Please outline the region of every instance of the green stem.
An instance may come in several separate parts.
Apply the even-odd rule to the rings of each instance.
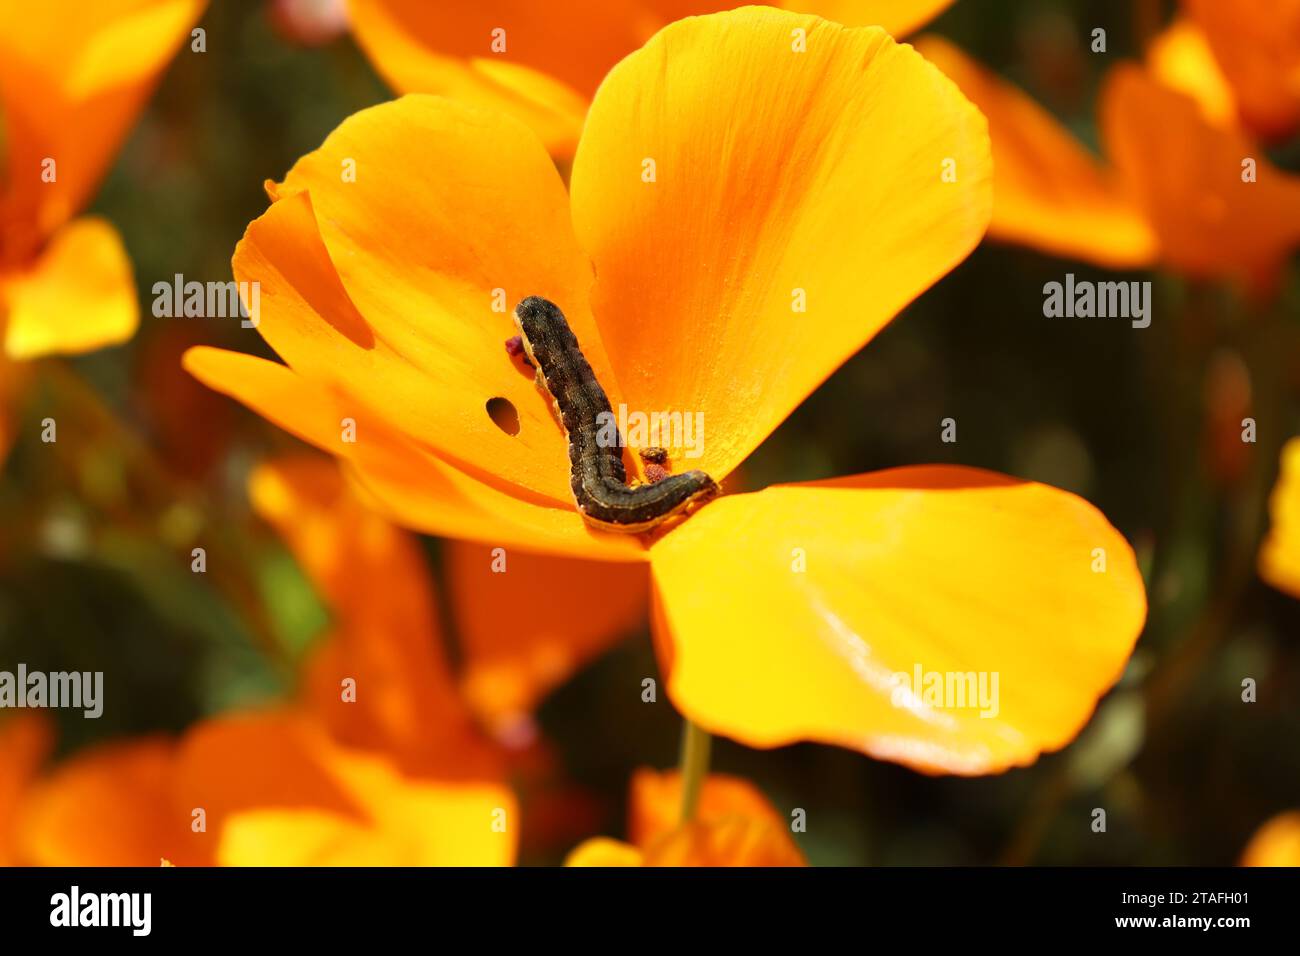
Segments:
[[[704,781],[707,774],[710,760],[711,738],[709,734],[690,721],[684,720],[680,765],[682,785],[681,823],[689,823],[694,819]]]

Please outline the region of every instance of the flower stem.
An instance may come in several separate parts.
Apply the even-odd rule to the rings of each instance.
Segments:
[[[709,768],[711,744],[711,736],[689,720],[684,720],[680,764],[682,784],[681,822],[684,824],[694,820],[703,784]]]

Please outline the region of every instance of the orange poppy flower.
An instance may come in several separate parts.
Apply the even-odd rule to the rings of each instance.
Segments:
[[[155,737],[103,745],[73,757],[27,790],[19,812],[19,860],[33,865],[156,866],[163,858],[177,865],[505,865],[514,858],[516,811],[507,791],[494,784],[467,781],[449,782],[406,774],[386,755],[342,747],[300,714],[276,711],[223,717],[199,723],[179,743]],[[85,807],[95,806],[97,826],[85,827]]]
[[[1230,4],[1212,0],[1183,0],[1184,9],[1206,40],[1218,66],[1232,87],[1235,111],[1243,124],[1265,139],[1284,139],[1300,128],[1300,2],[1296,0],[1243,0]]]
[[[1260,827],[1252,837],[1242,855],[1239,865],[1254,867],[1291,867],[1300,866],[1300,811],[1290,811],[1275,816]]]
[[[738,5],[717,0],[584,0],[557,5],[533,0],[485,0],[471,4],[437,4],[414,0],[348,0],[349,15],[354,36],[379,73],[399,93],[434,93],[511,116],[531,127],[555,156],[568,159],[576,146],[589,102],[608,69],[670,22],[689,16],[718,12]],[[897,37],[917,29],[948,7],[954,0],[786,0],[772,5],[814,14],[851,26],[879,25]]]
[[[702,783],[699,807],[690,823],[678,823],[682,794],[681,775],[674,771],[658,773],[644,768],[634,775],[630,791],[629,843],[602,837],[585,841],[571,852],[564,865],[581,867],[632,866],[806,866],[806,861],[790,835],[788,822],[753,785],[740,778],[712,773]]]
[[[571,198],[537,138],[517,121],[443,99],[413,95],[354,115],[269,190],[273,205],[248,228],[232,260],[237,279],[262,284],[261,333],[288,365],[204,347],[188,352],[184,363],[198,378],[342,460],[378,506],[403,525],[499,548],[649,565],[654,636],[672,700],[691,721],[756,747],[808,740],[835,743],[931,772],[986,773],[1025,763],[1070,741],[1122,669],[1145,618],[1145,596],[1131,548],[1094,508],[1069,493],[968,468],[919,467],[720,497],[655,542],[590,529],[572,503],[566,443],[544,399],[502,350],[513,323],[493,302],[539,294],[561,305],[615,408],[700,412],[709,429],[695,466],[722,480],[829,374],[980,241],[989,213],[989,153],[983,118],[934,67],[884,34],[759,7],[674,23],[611,71],[593,101],[573,167]],[[996,709],[952,709],[899,681],[978,671],[1005,690]],[[514,405],[519,429],[499,429],[485,409],[494,397]],[[570,581],[580,609],[600,605],[603,595]],[[794,30],[806,31],[806,51],[791,50]]]
[[[129,339],[138,324],[136,293],[130,264],[118,232],[104,220],[93,217],[73,218],[87,203],[161,73],[204,10],[204,0],[112,0],[91,4],[60,0],[36,4],[0,1],[0,342],[0,456],[8,449],[14,426],[7,413],[21,387],[22,369],[18,363],[45,355],[82,353]]]
[[[1255,142],[1233,120],[1230,91],[1197,29],[1177,22],[1151,46],[1146,66],[1124,63],[1108,72],[1101,95],[1099,119],[1107,163],[1100,162],[1045,110],[1018,89],[978,65],[946,41],[931,36],[918,40],[918,49],[948,74],[988,117],[996,171],[990,236],[1113,268],[1142,268],[1160,264],[1193,276],[1237,279],[1256,291],[1270,289],[1285,258],[1300,241],[1300,179],[1270,165]]]
[[[161,857],[178,865],[502,865],[514,861],[519,815],[495,749],[475,733],[467,712],[459,706],[443,655],[435,603],[413,540],[370,511],[350,492],[329,460],[303,460],[263,466],[251,478],[251,497],[258,510],[280,531],[329,606],[335,625],[305,665],[298,703],[273,710],[225,716],[201,722],[177,741],[153,738],[100,746],[75,757],[29,788],[21,803],[22,858],[41,865],[156,865]],[[101,825],[88,829],[81,825],[86,805],[94,805]]]
[[[307,665],[304,681],[320,712],[344,742],[418,756],[422,751],[447,752],[442,736],[467,734],[470,722],[466,704],[499,734],[509,734],[534,708],[543,695],[644,620],[648,605],[648,580],[639,566],[519,553],[496,556],[489,547],[468,542],[448,541],[445,554],[450,610],[463,660],[463,673],[457,686],[442,659],[432,657],[429,648],[442,644],[436,596],[413,539],[362,506],[357,496],[346,493],[339,470],[331,461],[302,458],[259,468],[250,479],[250,493],[257,513],[273,524],[331,601],[337,620],[336,639],[326,643]],[[392,686],[394,697],[370,720],[362,720],[355,706],[338,701],[338,681],[343,670],[361,679],[358,670],[369,670],[372,698],[375,686]],[[360,540],[373,551],[382,543],[388,559],[360,563],[350,549]],[[581,594],[564,589],[574,579],[603,595],[595,608],[584,605]],[[462,763],[466,758],[464,746],[450,749]],[[378,605],[372,595],[383,592],[389,597]],[[548,614],[534,614],[529,609],[546,605]],[[440,712],[415,715],[436,705]]]
[[[416,540],[369,509],[345,482],[333,460],[305,456],[262,465],[249,478],[249,493],[255,511],[275,528],[326,603],[334,625],[309,654],[300,679],[302,702],[343,745],[389,753],[406,769],[445,776],[480,772],[495,765],[491,749],[483,742],[457,692],[445,658],[437,597]],[[343,693],[349,680],[355,698]]]
[[[0,866],[17,865],[21,860],[17,847],[19,835],[16,819],[17,809],[51,748],[53,734],[43,714],[25,713],[0,721],[0,775]]]
[[[649,612],[649,579],[640,565],[517,552],[504,554],[485,544],[452,540],[444,544],[447,592],[465,666],[460,690],[476,713],[501,733],[508,733],[533,711],[544,695],[617,641],[641,627]]]
[[[1283,447],[1279,477],[1270,498],[1269,507],[1272,524],[1259,552],[1258,565],[1260,576],[1272,586],[1300,598],[1300,438],[1293,438]]]

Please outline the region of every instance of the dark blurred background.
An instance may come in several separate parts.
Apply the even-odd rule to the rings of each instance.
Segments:
[[[1137,548],[1150,593],[1151,619],[1125,676],[1076,743],[1028,768],[985,779],[931,778],[849,752],[810,744],[762,753],[717,740],[713,769],[749,776],[781,806],[806,808],[810,826],[798,839],[813,864],[1045,863],[1050,864],[1231,864],[1260,822],[1300,803],[1300,713],[1291,694],[1300,686],[1300,603],[1260,583],[1253,566],[1281,442],[1300,432],[1297,285],[1293,269],[1277,302],[1249,303],[1229,289],[1156,273],[1154,279],[1156,320],[1142,333],[1116,322],[1061,323],[1042,319],[1042,284],[1095,270],[1018,248],[985,244],[819,389],[743,468],[750,487],[926,462],[960,462],[1044,481],[1079,493],[1097,505]],[[132,343],[68,363],[42,362],[16,447],[0,480],[0,660],[25,660],[32,669],[104,670],[120,701],[97,722],[60,716],[61,754],[110,737],[182,728],[203,714],[272,697],[292,687],[295,661],[325,622],[326,613],[281,543],[248,512],[243,480],[254,461],[296,444],[279,430],[194,382],[178,367],[181,351],[197,342],[247,350],[252,339],[231,322],[152,318],[150,285],[182,272],[187,279],[228,280],[234,243],[266,205],[262,180],[279,177],[350,113],[391,97],[348,35],[309,48],[277,32],[261,2],[221,0],[206,13],[207,54],[178,57],[92,206],[119,227],[134,265],[144,319]],[[622,832],[627,782],[634,767],[674,765],[681,723],[669,707],[646,708],[625,689],[657,671],[644,628],[550,697],[538,720],[582,812],[526,807],[523,863],[555,863],[584,835]],[[1095,146],[1095,95],[1104,68],[1138,51],[1169,14],[1163,3],[961,0],[931,27],[1020,85]],[[213,574],[191,575],[187,553],[202,534]],[[1109,55],[1089,55],[1085,40],[1094,25],[1108,29]],[[58,446],[40,444],[39,420],[52,413],[61,421]],[[1259,419],[1259,443],[1240,445],[1242,414]],[[1259,703],[1242,705],[1240,681],[1259,681]],[[1107,807],[1108,833],[1091,832],[1091,809]],[[958,442],[940,442],[940,420],[957,419]],[[1270,158],[1294,170],[1298,151],[1281,149]],[[430,569],[440,569],[439,542],[427,540]]]

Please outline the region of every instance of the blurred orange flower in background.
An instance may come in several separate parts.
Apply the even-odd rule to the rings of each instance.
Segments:
[[[1300,438],[1292,438],[1283,449],[1279,476],[1269,501],[1269,508],[1272,524],[1260,550],[1258,565],[1260,576],[1271,585],[1300,599]]]
[[[161,74],[203,12],[205,0],[110,0],[89,4],[57,0],[37,4],[0,0],[0,338],[0,457],[14,438],[10,410],[25,378],[20,362],[46,355],[79,353],[122,342],[133,334],[138,322],[137,298],[130,263],[117,230],[97,217],[72,218],[87,204]]]
[[[4,771],[0,776],[0,866],[14,866],[23,861],[19,850],[19,829],[17,823],[17,810],[51,749],[52,733],[45,714],[27,713],[0,721],[0,765]]]
[[[1260,827],[1252,837],[1242,855],[1239,865],[1255,867],[1291,867],[1300,866],[1300,811],[1290,811],[1275,816]]]
[[[790,835],[787,821],[751,783],[735,776],[710,774],[702,782],[698,808],[691,822],[678,823],[682,799],[682,778],[675,770],[661,773],[642,768],[633,776],[629,799],[629,843],[602,837],[586,840],[571,852],[564,865],[581,867],[630,866],[806,866],[806,861]]]
[[[563,4],[543,4],[513,0],[484,0],[471,4],[428,3],[423,0],[348,0],[349,16],[355,38],[378,71],[398,93],[434,93],[511,116],[532,128],[557,158],[570,159],[577,144],[589,102],[608,70],[669,22],[689,16],[719,12],[739,5],[713,0],[571,0]],[[797,12],[816,14],[849,26],[879,25],[895,36],[905,35],[944,11],[954,0],[789,0],[772,4]]]
[[[1073,738],[1122,669],[1145,618],[1145,594],[1131,548],[1092,506],[1063,491],[963,467],[911,468],[722,497],[654,543],[590,530],[571,503],[567,446],[543,399],[501,349],[512,322],[493,300],[541,295],[561,305],[615,407],[702,411],[709,433],[695,466],[723,479],[825,378],[979,242],[988,219],[990,160],[983,118],[935,68],[876,28],[850,29],[812,17],[754,8],[674,23],[612,70],[595,95],[573,163],[571,197],[538,138],[513,119],[447,100],[417,95],[355,114],[268,191],[273,205],[249,227],[233,258],[236,279],[261,283],[261,334],[288,365],[203,347],[188,352],[185,365],[200,379],[345,462],[351,475],[395,521],[426,532],[522,551],[650,566],[655,644],[676,707],[701,727],[762,748],[804,739],[833,743],[929,772],[988,773],[1027,763]],[[996,714],[946,709],[900,691],[894,676],[914,671],[998,673],[1003,691]],[[558,579],[579,616],[604,598],[581,579]],[[497,428],[484,406],[505,398],[519,413],[516,435]],[[806,31],[806,51],[791,49],[796,30]]]
[[[1236,279],[1255,292],[1272,292],[1284,261],[1300,242],[1300,178],[1272,166],[1252,134],[1239,123],[1237,73],[1223,74],[1204,33],[1190,20],[1175,21],[1148,47],[1146,64],[1122,63],[1110,69],[1100,95],[1099,122],[1106,161],[1099,161],[1055,118],[1016,87],[976,63],[945,39],[924,36],[916,47],[956,82],[988,117],[994,160],[994,207],[988,235],[1110,268],[1145,268],[1159,264],[1190,276]],[[1235,63],[1255,62],[1264,54],[1235,33],[1219,32],[1220,48],[1230,45]],[[1262,13],[1259,29],[1277,30]],[[1250,19],[1234,9],[1229,18],[1238,23]],[[1197,11],[1214,5],[1191,4]]]
[[[364,506],[328,459],[303,459],[262,466],[251,477],[250,494],[257,510],[279,531],[329,606],[334,627],[309,654],[296,703],[269,710],[225,715],[199,722],[178,741],[157,737],[104,745],[83,752],[12,794],[0,788],[0,809],[16,806],[12,856],[39,865],[156,865],[161,857],[177,865],[501,865],[513,862],[518,839],[518,810],[498,750],[476,731],[454,688],[443,650],[435,598],[415,541]],[[37,748],[33,728],[6,724],[0,749],[30,756]],[[95,806],[98,824],[89,830],[80,824],[87,806]],[[203,811],[203,829],[195,829],[197,810]]]
[[[1183,0],[1182,5],[1189,18],[1198,26],[1231,90],[1231,108],[1242,124],[1267,141],[1284,139],[1300,128],[1300,0],[1238,0],[1230,4],[1214,0]]]
[[[507,734],[531,713],[545,694],[629,633],[641,627],[649,611],[649,579],[640,565],[517,552],[501,557],[502,573],[494,569],[494,549],[477,542],[450,540],[443,549],[452,616],[464,658],[460,689],[475,712],[499,733]]]

